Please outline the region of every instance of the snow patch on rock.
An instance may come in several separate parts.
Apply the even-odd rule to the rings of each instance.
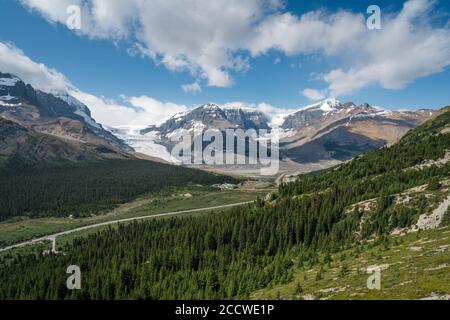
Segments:
[[[12,78],[0,78],[0,86],[11,86],[9,87],[15,86],[18,81],[20,81],[19,79],[15,77],[10,77]]]

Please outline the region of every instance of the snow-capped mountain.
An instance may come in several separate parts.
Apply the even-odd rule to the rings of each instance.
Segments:
[[[326,167],[348,159],[359,154],[396,141],[410,129],[422,123],[437,113],[431,110],[421,110],[414,112],[387,111],[379,108],[373,107],[366,103],[357,106],[353,102],[343,103],[335,99],[328,99],[322,102],[304,107],[285,114],[267,114],[254,108],[222,106],[215,104],[206,104],[191,110],[177,114],[158,126],[150,126],[142,130],[123,128],[114,132],[138,151],[154,157],[159,157],[171,161],[170,151],[173,146],[169,138],[180,130],[186,130],[193,134],[195,129],[199,130],[214,129],[221,131],[228,129],[256,129],[277,130],[280,134],[281,142],[280,146],[282,159],[292,164],[295,169],[306,167],[306,171],[313,165],[320,164],[320,168]]]
[[[176,114],[158,126],[153,125],[140,130],[135,127],[127,127],[111,128],[110,131],[134,148],[136,152],[142,153],[152,157],[156,157],[170,162],[177,163],[178,161],[169,153],[175,144],[171,139],[174,135],[182,130],[185,130],[193,135],[197,132],[202,132],[202,130],[213,129],[218,130],[223,132],[227,129],[242,129],[244,130],[253,129],[257,131],[260,129],[270,130],[269,119],[264,113],[257,110],[244,108],[232,107],[225,108],[216,104],[208,103],[188,111]]]
[[[409,130],[417,126],[436,115],[436,111],[430,110],[419,110],[414,112],[406,111],[402,112],[396,111],[389,111],[374,107],[366,103],[357,106],[353,102],[342,103],[334,99],[330,99],[321,103],[303,108],[287,116],[281,128],[290,133],[283,141],[284,156],[299,163],[312,163],[337,160],[341,162],[357,155],[394,142],[401,138]]]
[[[239,108],[222,108],[215,104],[206,104],[186,112],[176,114],[168,120],[159,126],[150,126],[142,131],[143,134],[154,131],[156,131],[164,138],[176,130],[182,129],[189,130],[193,130],[195,124],[201,123],[205,129],[217,129],[222,130],[240,128],[245,130],[250,129],[269,129],[269,120],[265,114],[256,110],[250,110]]]
[[[341,104],[338,100],[334,99],[330,99],[321,103],[308,106],[302,108],[297,111],[287,115],[281,127],[284,129],[298,129],[307,126],[316,122],[317,121],[321,121],[328,116],[331,116],[339,114],[343,115],[347,112],[351,111],[355,107],[353,103],[350,103],[345,105]]]
[[[69,159],[79,158],[89,152],[91,157],[100,154],[119,155],[123,152],[133,151],[129,146],[105,129],[92,118],[89,108],[67,93],[49,93],[37,90],[30,85],[26,84],[19,78],[13,75],[0,72],[0,113],[1,125],[10,129],[2,131],[4,135],[8,134],[8,140],[4,141],[1,152],[7,150],[10,155],[23,151],[24,147],[18,144],[15,149],[13,141],[21,141],[25,143],[34,139],[41,139],[41,155],[37,158],[46,159],[45,150],[57,157],[57,149],[50,145],[53,143],[58,145],[61,152],[60,156]],[[61,147],[64,143],[68,146]]]

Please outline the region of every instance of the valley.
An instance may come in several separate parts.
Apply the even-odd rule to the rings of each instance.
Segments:
[[[79,228],[89,226],[126,219],[190,210],[195,213],[197,209],[205,211],[201,208],[206,208],[231,205],[254,200],[258,197],[262,197],[275,189],[270,183],[260,183],[255,181],[245,183],[233,190],[220,190],[216,188],[197,185],[165,191],[158,194],[150,194],[146,196],[141,196],[134,201],[120,205],[115,209],[104,214],[97,215],[93,214],[88,217],[49,217],[41,218],[17,217],[0,222],[0,250],[5,247],[29,240]],[[80,236],[79,231],[75,235]]]
[[[0,299],[389,299],[394,297],[408,299],[448,299],[448,281],[438,284],[438,279],[448,278],[448,231],[450,183],[449,168],[449,108],[408,112],[386,111],[363,104],[344,103],[331,99],[277,117],[250,109],[206,104],[175,116],[159,125],[145,128],[104,128],[91,117],[89,108],[68,94],[40,92],[10,74],[1,74],[0,93],[9,100],[0,104],[0,194]],[[194,135],[198,127],[223,132],[229,129],[277,131],[280,135],[280,166],[277,175],[261,176],[259,165],[172,165],[170,136],[184,130]],[[74,293],[62,286],[65,265],[77,261],[87,272],[83,289]],[[370,266],[382,266],[382,291],[372,291],[363,286]]]
[[[152,319],[288,319],[295,315],[363,317],[368,314],[385,320],[393,306],[405,317],[445,313],[450,297],[450,67],[450,0],[355,1],[233,0],[62,0],[0,0],[0,308],[3,314],[52,317],[92,315],[97,309],[101,318],[108,312],[121,319],[137,315]],[[430,308],[421,301],[436,300]]]
[[[447,107],[436,118],[410,131],[397,143],[369,152],[333,169],[303,175],[294,182],[282,183],[274,190],[269,186],[254,182],[250,198],[261,192],[254,202],[231,208],[219,208],[215,214],[203,212],[102,227],[63,236],[58,245],[58,253],[41,255],[49,246],[45,243],[0,254],[0,298],[45,299],[241,299],[249,298],[292,299],[386,299],[396,297],[400,299],[446,299],[448,292],[448,235],[449,163],[445,160],[450,144],[448,131],[450,112]],[[74,261],[82,265],[84,285],[80,291],[69,291],[63,286],[66,266]],[[164,209],[185,207],[185,200],[205,204],[204,199],[218,199],[217,194],[188,195],[181,189],[174,198],[188,198],[166,205]],[[364,287],[368,267],[381,266],[382,291],[372,291]],[[144,201],[129,211],[134,214],[146,206],[159,205]]]

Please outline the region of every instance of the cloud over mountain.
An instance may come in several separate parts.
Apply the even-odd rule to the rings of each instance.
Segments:
[[[73,86],[67,78],[62,73],[43,64],[36,62],[31,59],[21,50],[11,44],[0,42],[0,71],[10,73],[16,75],[22,79],[25,83],[30,84],[35,88],[47,92],[54,92],[68,93],[87,105],[90,109],[94,118],[99,122],[109,126],[132,125],[139,125],[144,126],[153,123],[157,123],[171,116],[175,113],[185,110],[186,106],[168,102],[164,102],[147,96],[131,97],[123,97],[118,101],[84,92]]]

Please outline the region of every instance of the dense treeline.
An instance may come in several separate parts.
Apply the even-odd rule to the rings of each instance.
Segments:
[[[72,245],[63,248],[64,254],[46,256],[30,255],[14,258],[0,269],[0,298],[53,299],[81,298],[88,299],[126,299],[131,298],[156,299],[243,298],[259,288],[290,280],[293,264],[300,266],[319,262],[318,252],[334,252],[361,239],[355,231],[362,231],[362,237],[387,234],[392,228],[410,223],[406,209],[395,211],[396,219],[386,213],[394,211],[392,193],[449,177],[450,165],[425,167],[421,170],[403,170],[409,166],[418,164],[427,159],[435,159],[450,148],[449,134],[441,134],[442,129],[450,123],[448,113],[431,123],[414,131],[405,138],[408,147],[395,146],[371,153],[347,164],[341,168],[309,176],[293,184],[281,186],[277,200],[269,202],[258,199],[255,204],[233,209],[224,213],[137,223],[108,230],[74,241]],[[351,212],[347,212],[350,205],[375,196],[379,197],[376,212],[359,230],[361,215],[357,207]],[[68,291],[65,286],[66,277],[65,270],[69,264],[78,264],[82,270],[83,284],[80,292]],[[414,162],[402,157],[415,157]]]
[[[20,263],[30,269],[32,274],[13,272],[7,283],[1,283],[0,298],[13,297],[54,299],[70,297],[73,293],[79,298],[99,299],[144,298],[148,299],[157,298],[214,298],[246,296],[257,286],[264,286],[275,279],[279,281],[288,276],[286,270],[291,264],[281,255],[269,251],[264,246],[265,242],[264,233],[269,231],[264,228],[260,233],[257,229],[244,230],[248,216],[235,211],[225,216],[213,215],[208,218],[186,218],[164,221],[135,224],[114,230],[109,230],[75,242],[69,256],[58,256],[38,262],[32,255],[22,259]],[[79,264],[83,272],[83,289],[76,293],[67,292],[64,285],[66,276],[64,268],[70,264]],[[0,279],[7,277],[7,268],[0,271]],[[254,251],[256,247],[261,251],[259,255]],[[40,279],[34,277],[42,274]]]
[[[184,186],[189,183],[211,185],[211,184],[227,182],[236,183],[236,179],[229,177],[208,173],[199,170],[136,159],[126,160],[107,160],[74,164],[34,166],[29,167],[23,166],[9,167],[0,169],[0,220],[16,216],[67,216],[71,214],[77,216],[99,212],[110,209],[115,205],[129,201],[141,194],[151,192],[156,192],[168,187]]]

